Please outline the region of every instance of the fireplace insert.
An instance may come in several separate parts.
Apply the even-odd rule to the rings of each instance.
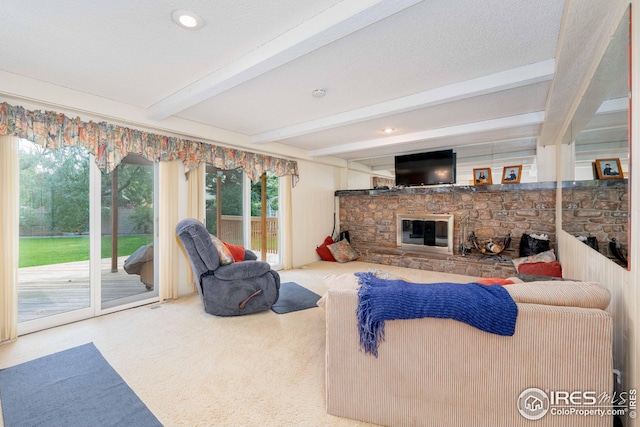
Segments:
[[[433,214],[424,214],[420,215],[397,215],[397,246],[401,248],[414,249],[429,251],[446,254],[453,254],[453,215]]]

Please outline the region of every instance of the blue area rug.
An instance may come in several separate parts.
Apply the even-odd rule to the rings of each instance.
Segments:
[[[77,427],[130,426],[163,426],[158,420],[104,358],[92,342],[12,367],[0,370],[0,396],[5,427],[54,426]]]
[[[281,284],[279,292],[279,297],[275,304],[272,306],[272,310],[277,313],[281,314],[317,307],[317,302],[320,298],[320,296],[313,292],[293,282],[286,282]]]

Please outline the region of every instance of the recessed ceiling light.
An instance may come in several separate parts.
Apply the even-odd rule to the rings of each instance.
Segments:
[[[326,94],[326,90],[322,89],[317,89],[312,92],[312,96],[317,98],[321,98],[325,96]]]
[[[395,132],[395,128],[386,128],[382,130],[384,131],[383,132],[387,134],[389,134]]]
[[[199,16],[192,12],[184,10],[177,10],[172,13],[172,18],[177,24],[183,28],[188,29],[196,29],[200,28],[204,25],[204,21]]]

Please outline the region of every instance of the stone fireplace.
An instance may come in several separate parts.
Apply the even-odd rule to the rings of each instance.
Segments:
[[[397,248],[414,249],[429,252],[444,254],[453,255],[454,216],[445,214],[435,214],[403,215],[399,214],[396,216],[397,244]]]
[[[544,233],[549,235],[552,246],[555,242],[556,182],[477,186],[438,186],[366,190],[342,190],[335,193],[339,200],[339,215],[340,231],[349,230],[351,239],[351,245],[360,256],[359,260],[384,265],[389,265],[481,277],[510,277],[516,274],[514,266],[510,259],[518,256],[519,238],[524,233]],[[482,241],[503,237],[510,232],[513,244],[504,253],[503,258],[492,257],[488,259],[475,254],[469,254],[462,250],[471,231]],[[435,236],[430,232],[426,233],[421,229],[425,224],[415,226],[404,221],[435,221]],[[443,243],[444,235],[442,225],[437,225],[439,220],[446,221],[447,243]],[[423,244],[426,237],[432,244],[435,238],[436,245],[431,246]]]

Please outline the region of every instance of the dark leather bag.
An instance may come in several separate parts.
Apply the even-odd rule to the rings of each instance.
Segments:
[[[544,240],[538,239],[527,234],[523,234],[521,238],[519,250],[519,256],[524,257],[534,255],[550,250],[550,244],[549,240]]]

